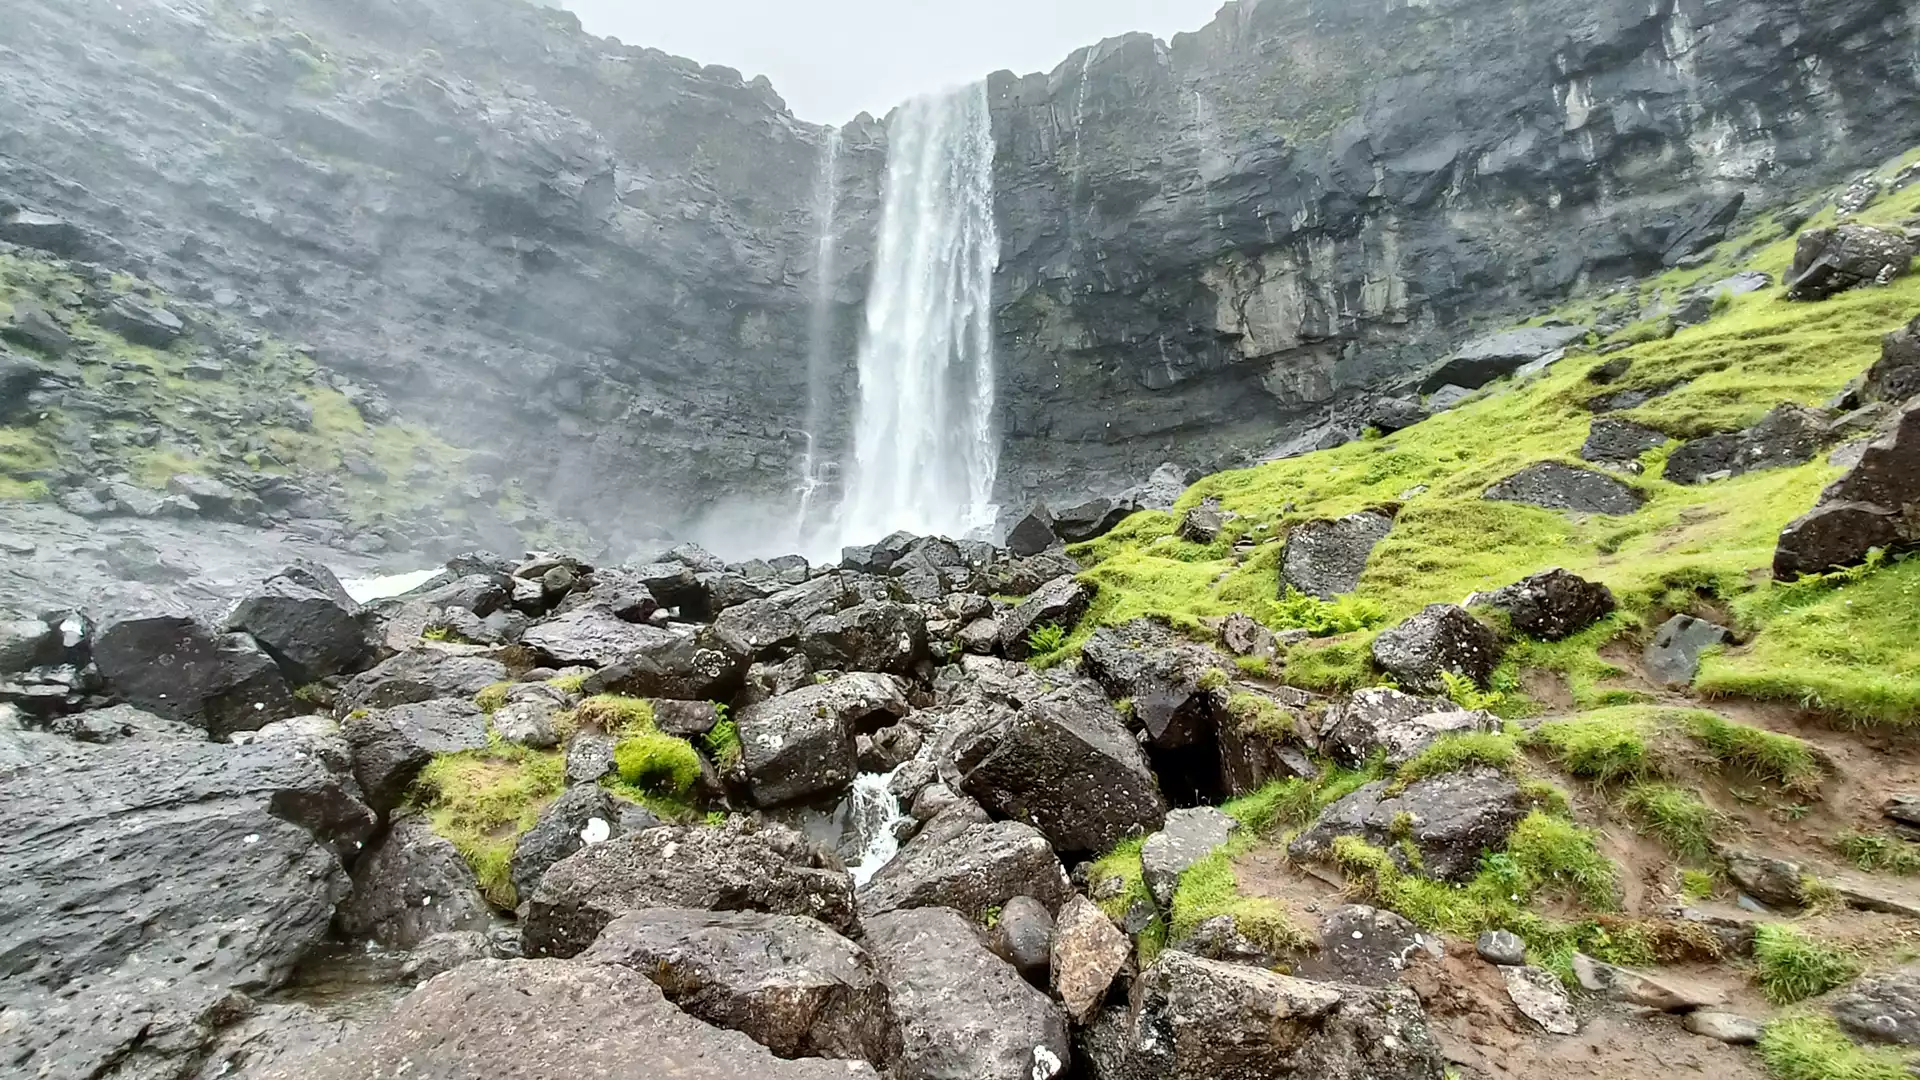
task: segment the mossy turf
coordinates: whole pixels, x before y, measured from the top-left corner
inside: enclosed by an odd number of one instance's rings
[[[1787,700],[1862,722],[1905,724],[1920,718],[1920,568],[1911,560],[1816,592],[1768,580],[1780,528],[1810,508],[1840,470],[1824,460],[1689,487],[1662,478],[1668,446],[1644,454],[1642,474],[1623,478],[1647,498],[1641,510],[1622,516],[1568,514],[1481,498],[1489,486],[1529,465],[1548,460],[1591,469],[1577,457],[1594,417],[1589,401],[1629,387],[1668,391],[1621,416],[1681,439],[1744,428],[1784,401],[1818,407],[1878,358],[1880,339],[1920,310],[1920,274],[1884,286],[1853,290],[1819,303],[1788,302],[1779,287],[1719,302],[1710,321],[1667,335],[1622,333],[1629,347],[1605,357],[1576,353],[1523,385],[1498,384],[1460,406],[1395,434],[1203,478],[1170,511],[1137,513],[1108,535],[1072,549],[1100,591],[1087,618],[1066,640],[1076,646],[1093,628],[1151,614],[1200,635],[1209,620],[1238,610],[1277,630],[1305,626],[1321,638],[1295,646],[1276,667],[1287,682],[1313,690],[1338,691],[1384,682],[1366,647],[1379,628],[1435,602],[1453,602],[1557,565],[1610,586],[1623,612],[1566,643],[1515,641],[1508,653],[1505,716],[1526,712],[1517,675],[1530,669],[1561,675],[1581,709],[1632,703],[1639,695],[1609,683],[1624,674],[1599,654],[1610,641],[1644,632],[1667,613],[1730,604],[1751,642],[1707,659],[1698,684],[1705,692]],[[1330,603],[1281,595],[1278,573],[1283,539],[1292,526],[1374,507],[1398,507],[1395,527],[1375,550],[1355,594]],[[1749,268],[1782,278],[1792,257],[1794,238],[1767,220],[1721,246],[1710,266],[1663,275],[1640,288],[1648,299]],[[1215,543],[1198,546],[1175,535],[1180,513],[1211,497],[1233,516]],[[1873,207],[1862,219],[1891,221],[1920,205],[1920,190],[1909,188]],[[1632,363],[1624,378],[1603,387],[1589,377],[1602,364],[1624,358]],[[1575,301],[1559,314],[1584,319],[1609,301]]]
[[[1820,1014],[1808,1013],[1776,1019],[1767,1025],[1757,1050],[1773,1080],[1909,1080],[1908,1057],[1891,1049],[1862,1047],[1852,1041],[1832,1019]]]
[[[1542,723],[1523,737],[1527,745],[1543,754],[1571,775],[1600,785],[1682,777],[1690,770],[1736,771],[1802,796],[1817,796],[1827,772],[1814,748],[1803,739],[1739,723],[1705,710],[1641,705],[1615,707]]]
[[[1793,1004],[1819,995],[1843,985],[1860,974],[1862,966],[1857,958],[1847,950],[1821,942],[1798,928],[1783,924],[1769,924],[1759,927],[1754,940],[1754,980],[1768,1000],[1779,1005]]]
[[[565,762],[562,753],[534,751],[498,741],[488,749],[439,756],[427,765],[416,781],[409,802],[424,811],[435,832],[452,842],[474,871],[485,896],[495,905],[511,911],[518,902],[509,874],[511,857],[518,837],[537,823],[540,812],[565,788]]]

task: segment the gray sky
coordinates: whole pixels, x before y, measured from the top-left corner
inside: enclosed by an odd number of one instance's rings
[[[1144,30],[1162,38],[1206,24],[1223,0],[562,0],[593,33],[740,70],[747,77],[766,74],[798,117],[813,122],[842,124],[864,109],[878,116],[913,95],[965,84],[1002,67],[1022,73],[1052,70],[1076,48],[1129,31]]]

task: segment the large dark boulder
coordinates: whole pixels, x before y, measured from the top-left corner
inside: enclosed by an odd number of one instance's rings
[[[448,698],[472,698],[489,686],[508,680],[507,670],[501,663],[483,656],[469,655],[423,646],[402,652],[351,679],[339,694],[338,706],[347,712],[387,708]]]
[[[1062,540],[1055,533],[1056,519],[1044,504],[1035,504],[1011,529],[1006,539],[1005,548],[1016,556],[1027,556],[1036,555],[1060,545]]]
[[[1119,627],[1097,629],[1082,646],[1082,669],[1114,699],[1130,699],[1132,716],[1156,747],[1177,748],[1212,739],[1224,707],[1224,694],[1202,687],[1210,672],[1224,665],[1224,658],[1206,647],[1176,640],[1164,627],[1143,619]]]
[[[1058,911],[1050,949],[1049,970],[1051,984],[1074,1024],[1084,1024],[1104,999],[1112,984],[1134,954],[1128,938],[1098,906],[1084,896],[1075,893]]]
[[[588,947],[606,925],[624,913],[659,908],[758,912],[812,917],[839,931],[850,926],[854,914],[851,878],[842,871],[817,868],[815,856],[798,836],[774,826],[757,830],[730,822],[726,827],[662,827],[640,831],[585,848],[551,867],[534,892],[523,926],[523,946],[528,956],[574,956]]]
[[[1444,671],[1462,676],[1483,687],[1487,685],[1500,656],[1499,640],[1492,630],[1465,609],[1453,604],[1435,604],[1375,637],[1371,650],[1375,663],[1398,679],[1403,686],[1418,692],[1443,692],[1446,688],[1441,676]]]
[[[916,664],[928,656],[928,639],[925,614],[917,606],[889,601],[866,601],[837,612],[814,617],[801,631],[800,649],[815,669],[890,673],[905,676],[912,672]]]
[[[1000,619],[1000,647],[1003,654],[1010,659],[1024,659],[1032,655],[1031,637],[1033,632],[1043,626],[1055,626],[1070,632],[1085,614],[1094,594],[1093,587],[1070,576],[1060,576],[1043,585]]]
[[[889,726],[911,710],[899,680],[887,675],[856,672],[827,683],[808,686],[743,709],[736,718],[743,750],[742,762],[755,806],[771,807],[843,791],[857,773],[856,735]]]
[[[1399,794],[1392,794],[1389,781],[1373,781],[1326,808],[1289,846],[1289,854],[1298,859],[1326,858],[1339,836],[1354,836],[1387,850],[1404,871],[1420,873],[1442,881],[1464,881],[1477,871],[1483,854],[1500,850],[1514,827],[1532,810],[1528,799],[1511,778],[1489,768],[1439,775],[1416,781]],[[1419,866],[1413,866],[1398,845],[1404,839],[1419,853]]]
[[[1171,910],[1172,899],[1181,875],[1225,845],[1238,823],[1234,818],[1212,807],[1176,809],[1168,814],[1162,828],[1148,837],[1141,850],[1142,877],[1162,910]]]
[[[1664,432],[1630,421],[1612,417],[1598,417],[1591,422],[1589,435],[1579,454],[1583,460],[1613,464],[1627,464],[1637,462],[1642,453],[1665,445],[1669,440]]]
[[[427,983],[408,996],[388,1018],[346,1037],[339,1046],[271,1070],[260,1080],[354,1080],[404,1076],[414,1080],[471,1080],[475,1077],[553,1078],[570,1076],[655,1077],[688,1080],[878,1080],[866,1063],[817,1059],[783,1060],[741,1033],[710,1026],[673,1005],[647,977],[623,965],[560,960],[476,961]]]
[[[1364,905],[1340,905],[1327,913],[1321,923],[1320,934],[1326,959],[1341,979],[1360,985],[1387,986],[1396,983],[1414,957],[1431,949],[1435,955],[1443,955],[1444,950],[1439,938],[1425,935],[1407,919],[1393,912]]]
[[[1388,764],[1397,766],[1410,760],[1445,735],[1498,730],[1499,721],[1485,712],[1464,710],[1449,700],[1420,698],[1391,688],[1367,688],[1328,708],[1322,716],[1319,745],[1324,753],[1345,766],[1358,769],[1376,755],[1383,755]]]
[[[710,1024],[743,1033],[782,1058],[832,1058],[886,1063],[892,1059],[894,1034],[889,1018],[887,991],[865,951],[815,919],[797,916],[670,909],[657,909],[624,915],[609,925],[581,957],[581,962],[622,965],[645,976],[686,1013]]]
[[[875,916],[865,921],[865,943],[888,989],[900,1053],[893,1070],[898,1080],[1050,1080],[1065,1073],[1069,1060],[1068,1030],[1059,1006],[1029,984],[1012,967],[984,947],[972,922],[960,913],[944,908],[919,908]]]
[[[1588,332],[1585,327],[1528,327],[1498,333],[1470,341],[1426,375],[1420,385],[1420,393],[1431,394],[1451,384],[1472,391],[1583,340]]]
[[[1543,462],[1526,468],[1494,485],[1484,495],[1489,500],[1511,502],[1570,512],[1621,515],[1636,512],[1645,501],[1645,495],[1613,477],[1552,462]]]
[[[269,655],[248,635],[222,632],[191,617],[166,615],[127,619],[107,625],[93,644],[93,657],[112,694],[162,718],[201,726],[217,737],[240,731],[249,731],[299,714],[303,709],[292,696],[282,673]]]
[[[1074,682],[975,732],[963,746],[956,743],[955,765],[962,774],[962,789],[998,816],[1027,822],[1042,831],[1061,853],[1102,854],[1124,838],[1159,828],[1168,808],[1147,757],[1101,693],[1089,683]]]
[[[1910,965],[1869,975],[1843,990],[1830,1001],[1829,1008],[1836,1021],[1854,1035],[1873,1042],[1906,1046],[1920,1045],[1920,966]]]
[[[703,561],[701,566],[679,561],[662,562],[621,568],[628,579],[647,590],[662,606],[679,609],[684,618],[706,618],[711,600],[711,591],[700,579],[699,572],[717,573],[724,570],[724,564],[712,565]]]
[[[1732,635],[1726,628],[1691,616],[1682,614],[1673,616],[1657,630],[1654,637],[1643,650],[1642,660],[1649,678],[1654,682],[1671,685],[1689,685],[1697,673],[1706,650],[1729,643]]]
[[[569,788],[542,811],[535,825],[516,840],[509,864],[509,876],[517,901],[531,899],[547,870],[560,861],[589,845],[587,838],[599,832],[603,841],[636,829],[628,829],[628,824],[659,823],[644,809],[617,799],[596,783],[581,783]]]
[[[1857,464],[1825,491],[1813,511],[1785,527],[1775,552],[1774,576],[1784,581],[1863,562],[1871,549],[1902,550],[1920,546],[1920,467],[1920,400],[1905,405],[1889,429],[1866,447]]]
[[[1089,1037],[1094,1076],[1101,1080],[1246,1080],[1264,1077],[1310,1077],[1314,1080],[1444,1080],[1447,1062],[1413,991],[1402,987],[1370,988],[1335,982],[1306,981],[1248,965],[1220,962],[1169,949],[1138,980],[1127,1009],[1103,1016]]]
[[[1914,252],[1912,244],[1902,233],[1856,223],[1803,231],[1797,240],[1794,260],[1787,276],[1787,295],[1790,300],[1817,301],[1864,285],[1883,285],[1908,272]]]
[[[416,777],[436,755],[483,749],[488,745],[487,718],[469,698],[452,698],[402,705],[351,716],[341,726],[352,756],[354,774],[369,804],[383,813],[397,806]]]
[[[35,360],[0,348],[0,423],[10,423],[18,416],[22,416],[31,406],[29,395],[51,374],[49,369]]]
[[[969,824],[957,829],[920,834],[857,892],[861,918],[907,908],[946,907],[977,916],[1005,905],[1012,897],[1025,896],[1037,900],[1051,912],[1073,892],[1065,871],[1045,836],[1030,826],[1012,820],[985,824]]]
[[[279,663],[288,679],[299,685],[358,669],[369,658],[373,648],[358,607],[330,571],[316,564],[301,564],[280,573],[240,600],[226,620],[227,630],[248,633]]]
[[[1691,440],[1678,448],[1669,456],[1662,478],[1677,484],[1692,485],[1766,469],[1788,467],[1811,461],[1820,450],[1828,424],[1826,415],[1794,404],[1783,404],[1770,411],[1763,419],[1745,431]]]
[[[588,603],[534,624],[521,635],[521,644],[532,649],[545,662],[556,667],[581,666],[606,667],[636,655],[665,650],[679,641],[683,633],[624,620],[609,606]]]
[[[0,839],[0,956],[8,957],[8,977],[0,982],[0,1014],[20,1022],[0,1023],[0,1059],[45,1077],[165,1075],[157,1058],[191,1060],[231,1009],[231,991],[267,992],[287,982],[304,953],[325,938],[336,907],[351,889],[339,856],[372,835],[376,818],[321,763],[286,744],[228,745],[199,740],[140,741],[93,747],[60,736],[0,731],[0,806],[11,824]]]
[[[798,647],[803,630],[812,621],[858,603],[860,598],[845,573],[828,573],[759,600],[749,601],[724,610],[717,618],[715,627],[746,643],[756,660],[777,660]]]
[[[165,349],[186,334],[186,324],[177,315],[163,307],[132,296],[122,296],[115,299],[96,315],[96,321],[103,327],[119,334],[131,343],[157,349]]]
[[[591,675],[582,683],[582,693],[589,695],[612,694],[643,698],[659,698],[690,701],[730,701],[741,690],[749,664],[749,649],[740,638],[718,627],[703,627],[691,633],[680,632]]]
[[[1581,631],[1613,613],[1617,605],[1612,593],[1604,584],[1588,581],[1563,569],[1555,568],[1526,578],[1514,584],[1476,598],[1472,606],[1485,605],[1504,612],[1513,630],[1544,641],[1558,641]]]
[[[1054,517],[1053,530],[1056,536],[1068,543],[1078,543],[1095,539],[1111,531],[1140,507],[1131,496],[1115,497],[1097,497],[1057,512]]]
[[[1280,577],[1282,594],[1289,589],[1327,601],[1354,591],[1376,545],[1388,535],[1393,525],[1392,517],[1380,511],[1368,510],[1337,519],[1310,521],[1297,526],[1288,533],[1282,557]]]
[[[1920,315],[1905,326],[1883,337],[1881,357],[1867,373],[1860,391],[1860,400],[1898,405],[1920,395]]]
[[[435,834],[426,820],[412,816],[395,819],[385,836],[355,863],[352,896],[338,911],[338,926],[347,936],[370,939],[391,949],[410,950],[436,934],[457,931],[486,931],[492,921],[486,901],[480,894],[475,874],[450,841]]]

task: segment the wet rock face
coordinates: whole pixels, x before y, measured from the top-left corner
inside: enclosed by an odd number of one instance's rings
[[[372,939],[389,948],[409,950],[436,934],[452,931],[485,931],[491,919],[473,873],[450,842],[436,835],[423,819],[409,818],[395,822],[381,842],[357,862],[352,899],[340,910],[339,923],[345,934]]]
[[[911,908],[946,907],[978,915],[1007,904],[1013,897],[1029,897],[1051,912],[1072,894],[1065,871],[1044,836],[1032,827],[1011,820],[982,825],[957,822],[958,829],[943,829],[937,819],[857,893],[862,917]]]
[[[255,730],[271,722],[292,717],[301,711],[274,660],[246,634],[227,634],[190,617],[158,616],[124,620],[106,627],[94,645],[94,658],[111,689],[130,703],[168,719],[196,724],[216,735]]]

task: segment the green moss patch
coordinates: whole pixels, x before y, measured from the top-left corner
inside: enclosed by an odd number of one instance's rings
[[[1862,966],[1852,952],[1819,941],[1798,928],[1782,924],[1770,924],[1759,927],[1754,944],[1754,980],[1766,997],[1776,1004],[1791,1004],[1825,993],[1850,981],[1861,973]]]
[[[1759,1054],[1773,1080],[1909,1080],[1908,1057],[1890,1049],[1866,1049],[1853,1042],[1832,1019],[1816,1013],[1778,1018],[1767,1025],[1758,1047]]]
[[[533,751],[510,744],[498,743],[486,750],[438,756],[422,771],[410,795],[410,803],[424,811],[436,833],[452,842],[473,869],[484,894],[494,905],[511,910],[518,902],[510,877],[509,864],[518,837],[537,823],[540,812],[565,788],[565,761],[562,753]]]

